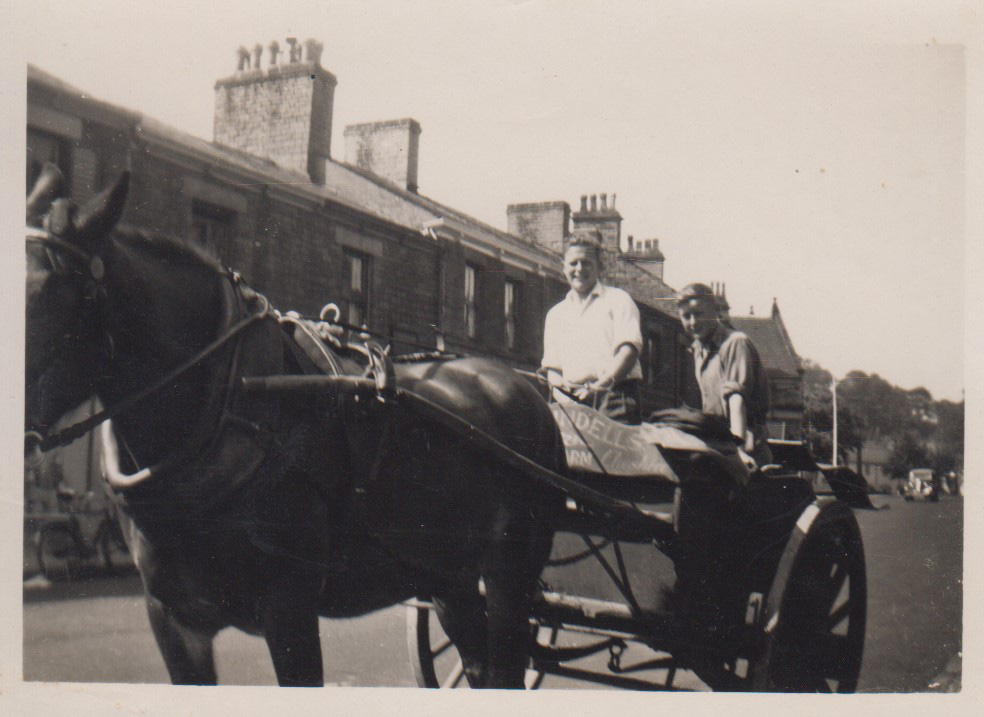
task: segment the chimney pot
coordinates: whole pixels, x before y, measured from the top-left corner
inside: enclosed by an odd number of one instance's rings
[[[600,196],[601,209],[606,211],[607,207],[607,193],[602,193]]]
[[[580,212],[587,212],[587,195],[581,195],[580,200]]]
[[[597,195],[593,194],[590,197],[590,208],[591,212],[597,212]]]
[[[615,210],[616,200],[616,194],[614,193],[612,195],[611,208]]]
[[[275,40],[270,43],[268,47],[270,58],[270,63],[269,63],[271,67],[276,66],[277,62],[277,58],[280,51],[280,47],[278,42]]]
[[[300,58],[300,50],[297,39],[293,37],[289,37],[285,39],[289,46],[289,62],[294,63],[298,62]]]
[[[240,72],[248,68],[250,63],[250,56],[248,51],[244,46],[240,46],[236,51],[237,57],[237,71]]]
[[[312,38],[310,38],[304,41],[304,49],[305,61],[314,64],[320,64],[321,57],[323,50],[323,44]]]
[[[628,241],[628,247],[629,251],[632,251],[634,242],[633,237],[634,236],[630,235],[628,237],[627,243]]]
[[[253,58],[253,68],[258,70],[261,66],[261,61],[263,50],[262,44],[257,43],[254,47],[252,52]]]

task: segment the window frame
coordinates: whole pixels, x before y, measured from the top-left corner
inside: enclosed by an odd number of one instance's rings
[[[465,334],[469,339],[478,339],[479,278],[480,268],[474,264],[465,262],[464,271],[463,294],[463,314]]]
[[[503,327],[505,346],[512,351],[516,351],[520,349],[518,315],[521,290],[521,282],[508,278],[504,280],[503,297],[503,315],[504,323]]]
[[[365,253],[346,248],[343,251],[344,259],[343,264],[345,268],[343,290],[346,308],[345,317],[346,323],[355,326],[369,328],[371,323],[372,277],[372,256]],[[359,287],[355,286],[356,280],[356,261],[361,265],[358,274]],[[353,317],[353,309],[357,309],[361,317]]]
[[[26,169],[34,177],[26,177],[29,185],[26,190],[30,192],[46,161],[51,161],[61,170],[64,180],[66,189],[72,186],[72,174],[73,149],[71,140],[61,135],[32,126],[28,126],[26,136],[26,149],[28,156]],[[55,149],[55,159],[45,156],[39,160],[35,159],[33,163],[30,151],[33,144],[37,145],[32,139],[39,140],[45,143],[49,143]],[[31,171],[36,164],[36,171]]]
[[[189,241],[203,248],[218,259],[222,259],[235,234],[236,220],[236,212],[226,208],[197,199],[192,199],[191,218]],[[200,228],[205,230],[203,238]]]

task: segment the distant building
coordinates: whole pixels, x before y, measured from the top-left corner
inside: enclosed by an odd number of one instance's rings
[[[771,406],[768,418],[768,426],[772,438],[796,440],[802,438],[802,431],[804,408],[802,363],[795,350],[782,318],[777,302],[774,300],[770,317],[731,316],[730,320],[734,327],[748,335],[758,350],[769,378]]]
[[[892,446],[884,440],[864,440],[859,457],[857,450],[850,449],[847,454],[846,465],[853,467],[856,471],[862,474],[871,486],[887,489],[892,485],[892,477],[888,469],[892,453]]]

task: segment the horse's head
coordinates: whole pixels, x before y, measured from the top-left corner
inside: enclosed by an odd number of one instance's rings
[[[27,199],[26,353],[26,429],[43,433],[66,412],[91,395],[100,360],[107,353],[97,327],[98,319],[94,306],[100,294],[108,254],[112,248],[109,234],[121,215],[128,186],[128,174],[123,174],[117,182],[79,209],[67,199],[56,199],[62,183],[60,171],[48,164]]]

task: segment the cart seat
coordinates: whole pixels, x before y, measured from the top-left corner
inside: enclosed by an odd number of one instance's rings
[[[637,426],[624,425],[609,418],[588,406],[571,402],[563,403],[549,404],[564,442],[568,468],[573,472],[581,474],[596,474],[614,478],[644,479],[675,484],[681,480],[672,464],[699,453],[708,456],[738,482],[747,482],[748,473],[738,457],[734,443],[716,438],[705,438],[687,432],[676,426],[659,423],[643,423]]]

